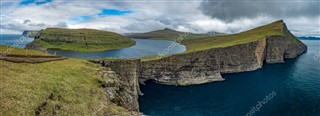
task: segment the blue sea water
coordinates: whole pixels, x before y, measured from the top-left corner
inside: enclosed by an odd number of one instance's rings
[[[19,48],[23,48],[29,43],[33,41],[33,38],[31,38],[19,35],[13,34],[0,34],[0,45],[4,45],[11,46]]]
[[[141,89],[144,95],[139,98],[140,109],[145,115],[156,116],[237,116],[246,115],[250,113],[256,116],[320,116],[320,40],[302,40],[308,47],[308,52],[295,59],[287,59],[285,63],[279,64],[267,64],[263,66],[263,68],[256,71],[222,75],[226,80],[222,82],[216,82],[200,85],[182,87],[174,86],[161,85],[151,82],[147,82],[146,85],[140,85]],[[256,110],[251,111],[255,106]],[[262,102],[267,102],[264,104],[260,103]]]

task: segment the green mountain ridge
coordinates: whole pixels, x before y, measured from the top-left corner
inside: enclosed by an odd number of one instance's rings
[[[135,45],[134,41],[119,34],[111,32],[99,30],[91,29],[72,29],[52,28],[48,28],[40,31],[38,36],[36,36],[34,41],[28,45],[27,46],[26,48],[42,50],[51,49],[56,49],[67,50],[83,52],[98,51],[103,51],[107,50],[118,49],[128,47]]]
[[[193,33],[185,32],[178,31],[167,28],[164,28],[166,29],[152,31],[143,33],[134,33],[128,34],[125,36],[132,38],[148,39],[165,40],[176,40],[181,34],[187,35],[184,39],[192,39],[208,37],[212,36],[213,35],[203,34],[197,34]]]

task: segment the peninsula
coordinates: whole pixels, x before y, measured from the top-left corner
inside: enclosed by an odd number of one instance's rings
[[[114,49],[118,49],[128,47],[134,45],[135,43],[134,41],[123,36],[122,35],[111,32],[104,31],[92,29],[72,29],[52,28],[48,28],[44,30],[41,30],[38,35],[39,36],[35,36],[35,40],[31,43],[27,45],[27,49],[43,50],[50,49],[55,49],[68,50],[81,52],[100,51],[110,50]]]

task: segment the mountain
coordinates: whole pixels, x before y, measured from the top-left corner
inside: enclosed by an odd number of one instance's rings
[[[282,20],[280,20],[267,25],[262,26],[243,32],[235,34],[226,35],[196,39],[182,41],[182,44],[186,45],[189,52],[190,51],[195,51],[204,50],[212,48],[222,48],[235,45],[249,43],[261,40],[271,36],[287,36],[292,38],[291,40],[296,43],[301,43],[295,36],[291,34],[291,33],[287,28],[285,24]]]
[[[116,49],[128,47],[134,45],[135,43],[134,41],[119,34],[111,32],[99,30],[91,29],[72,29],[52,28],[48,28],[40,31],[38,36],[36,36],[34,41],[26,46],[27,49],[45,50],[48,49],[56,49],[67,50],[83,52],[96,51],[100,51]]]
[[[224,33],[217,32],[213,31],[208,32],[206,34],[210,36],[216,36],[223,35],[227,35]]]
[[[304,40],[320,40],[320,37],[298,37],[299,39]]]
[[[134,33],[126,34],[127,37],[132,38],[150,39],[165,40],[176,40],[179,36],[184,35],[185,35],[183,39],[191,39],[200,38],[209,37],[209,35],[205,34],[198,34],[186,32],[182,32],[174,30],[167,28],[165,28],[165,29],[148,32],[142,33]]]

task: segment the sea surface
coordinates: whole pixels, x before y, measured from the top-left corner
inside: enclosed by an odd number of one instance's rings
[[[226,80],[222,82],[216,82],[200,85],[182,87],[174,86],[160,85],[149,81],[144,85],[140,85],[141,89],[144,94],[139,100],[140,109],[145,115],[156,116],[240,116],[244,115],[251,116],[251,114],[258,116],[320,116],[320,40],[302,40],[308,47],[308,52],[295,59],[287,59],[285,63],[279,64],[267,64],[263,66],[263,68],[256,71],[222,75]]]
[[[19,35],[11,34],[0,34],[0,45],[4,45],[11,46],[19,48],[23,48],[29,43],[33,41],[33,38],[31,38]]]

